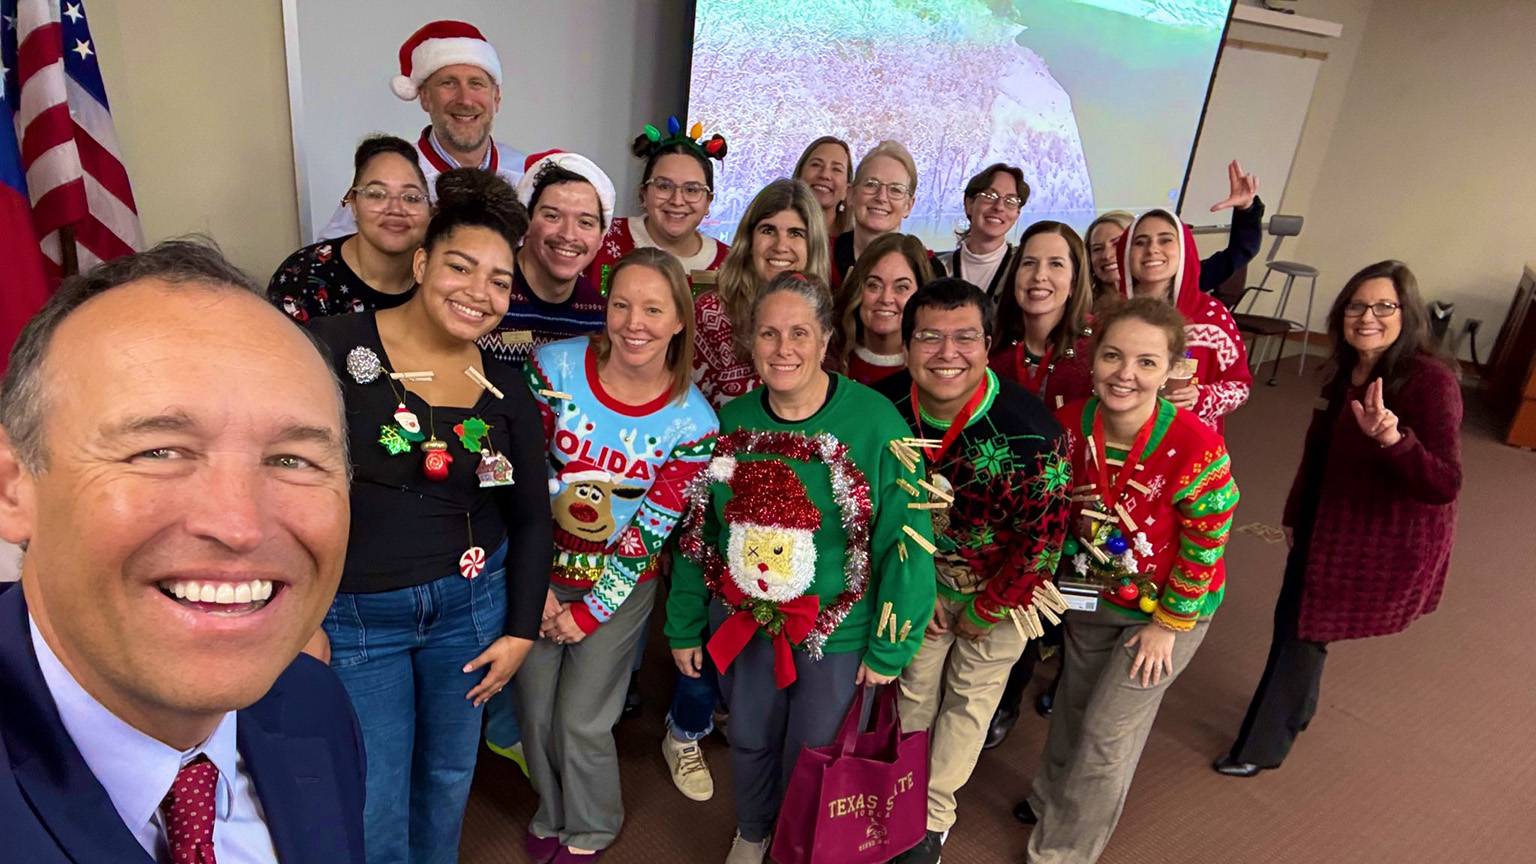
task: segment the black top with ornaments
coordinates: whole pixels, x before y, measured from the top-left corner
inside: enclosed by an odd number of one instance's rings
[[[505,566],[508,593],[507,634],[524,638],[536,638],[551,565],[553,542],[542,426],[538,410],[521,374],[481,351],[484,376],[504,394],[501,398],[485,390],[472,408],[433,407],[388,376],[394,369],[380,340],[374,311],[311,320],[309,328],[325,345],[343,388],[354,477],[351,488],[351,529],[341,592],[370,593],[415,586],[458,573],[460,557],[472,546],[481,547],[489,557],[505,540],[508,544]],[[421,433],[445,443],[451,460],[445,480],[430,480],[424,472],[424,454],[419,442],[403,453],[392,453],[381,441],[385,428],[397,428],[395,414],[403,396],[405,406],[419,418]],[[513,484],[483,488],[477,475],[482,454],[468,450],[453,427],[475,417],[490,425],[484,441],[511,461]],[[365,383],[349,369],[348,355],[360,348],[372,353],[384,369]],[[462,369],[433,369],[437,375],[462,374]]]

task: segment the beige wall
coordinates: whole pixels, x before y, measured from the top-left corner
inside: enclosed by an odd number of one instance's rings
[[[1283,256],[1312,263],[1322,272],[1311,329],[1322,332],[1328,304],[1348,277],[1365,265],[1390,256],[1404,260],[1415,270],[1426,298],[1456,302],[1458,328],[1469,318],[1483,319],[1478,348],[1486,361],[1525,261],[1536,260],[1536,208],[1522,205],[1536,193],[1530,142],[1536,141],[1536,115],[1529,110],[1536,88],[1536,64],[1530,60],[1529,36],[1536,32],[1536,4],[1523,0],[1486,0],[1466,4],[1419,0],[1301,0],[1297,13],[1342,23],[1342,37],[1325,39],[1235,23],[1233,36],[1327,52],[1284,199],[1270,196],[1271,212],[1299,213],[1307,219],[1302,235],[1283,249]]]
[[[1524,263],[1536,257],[1536,173],[1532,156],[1536,133],[1536,62],[1532,61],[1531,38],[1536,32],[1536,4],[1525,0],[1482,0],[1476,3],[1445,3],[1440,0],[1390,0],[1371,7],[1358,57],[1305,213],[1309,220],[1297,247],[1298,255],[1322,269],[1328,299],[1350,274],[1364,265],[1389,256],[1403,259],[1415,270],[1426,298],[1455,301],[1459,321],[1481,317],[1480,351],[1486,361]]]
[[[97,45],[118,134],[147,239],[151,242],[191,231],[213,235],[233,260],[264,284],[281,259],[296,248],[299,240],[280,3],[276,0],[202,0],[194,3],[157,0],[116,0],[91,4],[91,30]]]

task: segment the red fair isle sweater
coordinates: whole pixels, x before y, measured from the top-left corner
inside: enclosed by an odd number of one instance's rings
[[[598,253],[586,274],[606,297],[609,277],[613,265],[634,249],[642,247],[652,247],[656,245],[644,228],[644,217],[616,217],[601,241]],[[699,252],[685,259],[679,259],[685,273],[690,279],[694,271],[716,271],[723,263],[730,246],[701,233],[702,244]]]
[[[1159,602],[1151,616],[1139,610],[1136,599],[1124,600],[1112,591],[1105,591],[1100,601],[1116,611],[1141,620],[1152,620],[1178,631],[1191,630],[1199,619],[1212,615],[1225,593],[1224,549],[1239,496],[1222,438],[1192,413],[1160,398],[1150,437],[1133,477],[1145,491],[1127,484],[1120,500],[1134,525],[1123,519],[1118,526],[1131,545],[1123,555],[1128,568],[1155,583]],[[1065,406],[1056,416],[1068,433],[1074,489],[1088,486],[1094,494],[1103,494],[1099,468],[1089,441],[1099,404],[1097,396]],[[1068,573],[1087,578],[1091,566],[1087,551],[1077,551]],[[1082,523],[1084,502],[1074,503],[1074,527]],[[1108,447],[1108,458],[1124,460],[1127,453]]]

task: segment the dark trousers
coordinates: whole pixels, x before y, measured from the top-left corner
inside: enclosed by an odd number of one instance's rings
[[[860,652],[827,654],[819,661],[812,661],[803,651],[794,651],[797,680],[784,689],[777,688],[774,676],[774,654],[771,641],[756,635],[721,675],[720,682],[731,716],[729,733],[738,831],[746,841],[761,841],[771,836],[789,777],[803,747],[819,747],[831,742],[855,695]],[[716,601],[711,604],[711,627],[716,630],[726,616],[725,609]]]
[[[1274,617],[1274,633],[1266,665],[1231,751],[1231,759],[1267,767],[1277,767],[1284,760],[1299,733],[1305,729],[1315,713],[1320,691],[1320,682],[1327,653],[1327,643],[1302,640],[1297,636],[1303,586],[1306,552],[1299,545],[1290,554]]]

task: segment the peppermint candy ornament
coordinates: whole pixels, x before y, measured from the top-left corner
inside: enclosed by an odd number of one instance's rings
[[[486,554],[484,548],[477,546],[472,546],[462,554],[459,560],[459,571],[464,578],[472,580],[483,572],[486,562]]]

